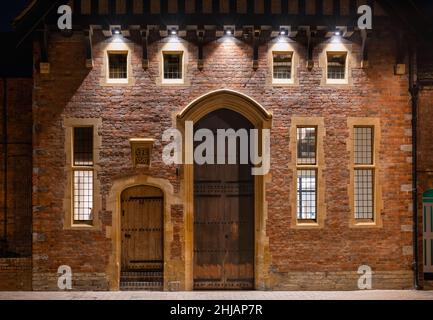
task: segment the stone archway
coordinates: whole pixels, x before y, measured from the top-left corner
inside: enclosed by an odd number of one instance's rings
[[[112,249],[108,266],[106,271],[109,281],[110,290],[119,290],[121,269],[121,197],[123,192],[130,188],[140,186],[148,186],[157,188],[161,190],[163,194],[163,222],[163,255],[165,263],[163,279],[164,279],[163,289],[167,291],[168,285],[168,281],[172,278],[168,273],[171,268],[170,263],[169,250],[171,242],[173,239],[173,228],[171,218],[171,207],[179,202],[175,196],[172,184],[167,180],[141,175],[119,178],[114,181],[109,193],[107,200],[107,211],[112,211],[112,226],[106,228],[107,238],[111,238],[112,244]]]
[[[257,102],[251,98],[241,93],[231,90],[223,89],[211,92],[195,100],[179,113],[177,117],[177,127],[181,131],[183,138],[183,161],[184,165],[183,194],[185,225],[185,290],[193,290],[193,264],[194,236],[193,232],[194,228],[194,165],[184,163],[193,163],[186,158],[192,157],[193,151],[193,137],[189,136],[185,126],[186,121],[190,121],[196,123],[206,115],[219,109],[226,109],[234,111],[246,118],[257,130],[270,129],[272,125],[272,114],[270,113]],[[268,267],[270,263],[269,248],[269,242],[266,234],[267,206],[265,194],[265,188],[266,176],[254,176],[254,224],[255,228],[254,243],[254,288],[261,290],[269,287]],[[259,138],[261,141],[261,134]]]

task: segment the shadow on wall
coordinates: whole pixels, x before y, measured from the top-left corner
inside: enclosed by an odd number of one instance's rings
[[[0,125],[1,127],[0,174],[0,257],[9,257],[14,258],[31,256],[32,228],[32,206],[31,202],[32,184],[32,94],[33,82],[31,78],[11,78],[2,80],[2,100],[7,109],[3,107],[1,113],[3,120]]]

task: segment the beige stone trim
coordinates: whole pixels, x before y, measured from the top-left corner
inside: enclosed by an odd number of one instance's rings
[[[103,60],[103,64],[101,73],[100,86],[133,86],[135,83],[135,79],[133,75],[132,60],[132,53],[134,48],[134,44],[129,40],[122,37],[113,37],[106,41],[102,50],[104,55]],[[109,79],[109,53],[127,53],[127,79]]]
[[[189,117],[191,113],[199,113],[199,119],[211,112],[204,108],[197,110],[197,105],[202,105],[206,102],[212,100],[213,111],[224,107],[232,110],[236,112],[241,109],[245,109],[245,115],[243,114],[247,119],[255,125],[255,124],[260,122],[262,118],[270,122],[272,119],[272,113],[269,112],[254,99],[240,92],[228,89],[221,89],[209,92],[195,99],[187,106],[183,110],[177,114],[177,119],[183,121],[187,121],[186,117]],[[231,106],[218,106],[217,102],[222,102],[223,99],[231,100]],[[246,104],[253,104],[255,108],[247,108]]]
[[[99,153],[102,143],[102,138],[98,133],[102,125],[102,119],[98,118],[65,118],[63,122],[65,130],[65,142],[64,149],[66,153],[66,161],[65,166],[66,178],[65,195],[63,203],[63,207],[65,215],[64,224],[63,228],[66,230],[101,230],[101,222],[99,218],[99,213],[102,206],[102,201],[100,191],[100,183],[98,178],[98,174],[100,170],[99,160]],[[74,224],[73,217],[73,162],[73,128],[78,127],[89,127],[93,127],[93,153],[94,157],[93,174],[94,179],[93,182],[94,187],[93,194],[93,221],[92,225]]]
[[[168,290],[170,279],[176,278],[175,272],[182,274],[182,270],[178,270],[171,264],[175,263],[170,259],[171,244],[173,240],[173,225],[171,219],[171,209],[172,205],[181,204],[179,197],[175,196],[173,186],[168,180],[141,175],[127,177],[121,178],[114,181],[109,193],[107,200],[107,211],[112,212],[112,221],[111,232],[107,232],[107,237],[112,239],[112,249],[106,271],[109,281],[110,290],[119,290],[121,266],[121,195],[123,191],[131,187],[145,185],[158,188],[164,193],[164,229],[163,233],[164,243],[164,290]]]
[[[272,125],[272,115],[268,112],[258,103],[245,95],[238,92],[223,89],[211,92],[195,100],[179,113],[177,117],[177,127],[181,131],[184,138],[183,159],[185,163],[185,159],[192,150],[191,137],[185,137],[185,121],[191,121],[195,123],[208,113],[222,108],[226,108],[239,113],[245,117],[258,129],[270,129]],[[265,184],[267,176],[255,176],[255,289],[262,289],[269,288],[269,269],[270,263],[269,240],[266,234],[267,210],[267,204],[265,194]],[[184,179],[182,185],[185,208],[185,290],[193,290],[193,246],[194,197],[193,184],[194,186],[194,166],[185,164],[183,167]]]
[[[189,80],[187,76],[189,56],[188,43],[182,39],[176,36],[170,36],[160,41],[158,45],[158,55],[159,75],[156,80],[156,84],[160,86],[190,86]],[[168,53],[177,54],[182,54],[182,79],[164,79],[164,60],[163,56]]]
[[[300,64],[300,56],[299,51],[298,44],[289,38],[285,37],[278,37],[270,43],[268,47],[268,62],[269,70],[267,78],[266,83],[275,87],[294,86],[299,85],[298,68]],[[273,54],[276,53],[289,53],[289,52],[293,54],[292,58],[292,62],[291,79],[273,79]]]
[[[338,87],[345,88],[353,84],[352,71],[356,64],[356,57],[353,52],[353,45],[348,43],[343,39],[339,37],[332,37],[328,42],[321,45],[321,52],[319,56],[319,66],[322,70],[322,74],[321,85],[324,86]],[[346,62],[345,79],[328,79],[327,74],[327,61],[328,53],[337,53],[341,52],[346,53]]]
[[[326,197],[325,199],[326,189],[325,179],[323,172],[326,168],[325,164],[324,147],[324,138],[326,134],[323,117],[292,117],[290,131],[290,141],[289,146],[291,154],[291,160],[289,164],[289,168],[292,172],[292,183],[290,195],[291,221],[291,228],[299,229],[320,228],[324,227],[326,216]],[[317,205],[316,221],[305,221],[297,219],[297,170],[304,169],[316,170],[317,174],[317,179],[316,183],[317,187],[317,197],[316,201]],[[317,159],[315,165],[297,165],[297,128],[307,126],[316,127],[317,146],[316,155]]]
[[[348,188],[348,192],[350,204],[350,211],[349,226],[352,228],[367,228],[371,227],[382,228],[382,221],[381,212],[383,208],[382,192],[380,179],[381,173],[381,169],[379,161],[381,137],[381,133],[380,118],[361,117],[349,117],[347,123],[349,130],[349,137],[347,141],[347,148],[350,154],[349,168],[350,172],[350,182]],[[355,219],[354,206],[354,172],[355,168],[369,168],[374,170],[374,204],[373,221],[359,221]],[[374,128],[373,147],[373,165],[367,165],[359,166],[354,164],[354,126],[369,126]]]

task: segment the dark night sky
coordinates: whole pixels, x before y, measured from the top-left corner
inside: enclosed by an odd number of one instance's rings
[[[5,32],[12,31],[11,22],[19,13],[24,7],[27,2],[32,0],[2,0],[2,10],[0,10],[0,32]],[[433,0],[410,0],[415,4],[424,9],[420,10],[423,14],[431,16],[433,13]],[[407,0],[397,0],[400,1],[409,1]]]
[[[7,1],[2,1],[2,9],[0,12],[0,32],[3,32],[12,31],[11,23],[12,21],[19,13],[24,7],[25,5],[29,0],[5,0]]]
[[[33,72],[32,65],[32,53],[31,46],[27,43],[23,43],[20,48],[16,48],[16,39],[14,35],[8,32],[13,31],[11,23],[15,17],[19,14],[29,0],[2,0],[2,8],[0,11],[0,32],[2,33],[6,32],[10,34],[2,34],[3,38],[6,44],[1,48],[7,49],[2,51],[0,62],[0,77],[31,77]]]

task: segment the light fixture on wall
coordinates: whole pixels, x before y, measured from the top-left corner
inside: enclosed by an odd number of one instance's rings
[[[122,36],[123,37],[129,37],[130,35],[130,30],[127,28],[122,29],[122,26],[120,25],[109,25],[107,28],[103,27],[102,30],[103,35],[108,38],[111,37],[115,36],[116,37]]]
[[[290,36],[290,33],[291,27],[287,25],[281,25],[278,32],[277,31],[273,31],[272,34],[273,37],[277,37],[278,34],[281,37]]]
[[[181,37],[179,30],[179,26],[177,25],[167,25],[166,29],[165,32],[166,30],[166,35],[175,36],[180,35]]]
[[[229,26],[224,26],[224,34],[227,36],[233,36],[235,33],[235,27],[231,25]]]
[[[340,36],[341,34],[340,30],[336,30],[334,34],[336,36]]]

